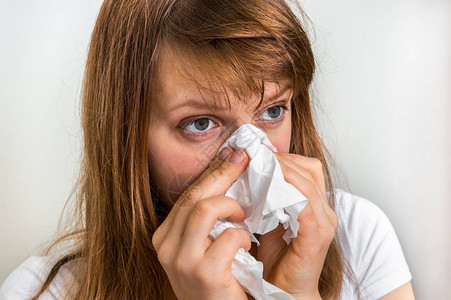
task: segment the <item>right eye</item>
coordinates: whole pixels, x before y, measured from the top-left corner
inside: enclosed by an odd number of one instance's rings
[[[186,130],[190,131],[191,132],[198,132],[196,133],[204,132],[214,127],[214,123],[211,119],[207,118],[200,118],[195,120],[194,120],[187,123],[183,126],[182,127]]]
[[[183,131],[183,133],[193,139],[202,139],[214,133],[215,130],[211,128],[213,128],[220,127],[217,123],[213,121],[209,118],[201,118],[195,119],[184,124],[184,125],[180,126]]]

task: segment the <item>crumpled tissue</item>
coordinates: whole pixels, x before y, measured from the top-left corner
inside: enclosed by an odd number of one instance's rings
[[[299,227],[297,219],[299,213],[307,204],[308,200],[300,191],[291,184],[285,181],[280,165],[275,155],[272,151],[277,152],[276,148],[272,145],[264,132],[252,124],[243,124],[219,147],[218,154],[224,147],[229,146],[235,149],[240,148],[244,149],[250,158],[247,168],[223,195],[228,196],[238,201],[248,217],[242,222],[231,222],[226,218],[217,221],[210,234],[215,239],[228,227],[242,228],[248,231],[252,242],[256,242],[258,247],[260,245],[253,233],[264,234],[275,229],[281,223],[286,231],[283,238],[288,245],[292,238],[296,237]],[[232,263],[232,274],[242,287],[257,300],[263,299],[294,300],[295,298],[279,288],[271,284],[263,279],[263,263],[257,260],[248,252],[241,248],[237,253]]]

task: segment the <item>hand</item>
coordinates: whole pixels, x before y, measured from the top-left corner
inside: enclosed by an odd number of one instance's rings
[[[338,222],[337,216],[328,204],[322,165],[318,159],[305,157],[300,155],[274,152],[281,166],[285,180],[297,188],[309,201],[307,205],[298,215],[299,229],[297,237],[292,239],[290,245],[286,244],[282,237],[285,231],[281,223],[275,230],[260,236],[259,240],[261,244],[257,251],[257,259],[264,263],[264,279],[299,299],[321,299],[318,290],[318,282],[329,247],[334,237]]]
[[[246,230],[235,228],[226,229],[215,241],[210,240],[209,235],[217,219],[228,218],[234,222],[242,222],[246,217],[245,213],[236,200],[225,196],[217,196],[224,193],[246,168],[249,158],[244,151],[234,151],[241,152],[244,157],[240,163],[232,163],[230,160],[233,154],[229,154],[226,160],[222,162],[217,156],[210,165],[182,194],[174,205],[164,222],[157,229],[152,238],[152,242],[157,252],[159,261],[167,274],[173,289],[178,299],[247,299],[245,292],[233,276],[231,272],[232,262],[239,248],[244,248],[247,252],[251,246],[250,238]],[[225,151],[232,149],[227,147]]]

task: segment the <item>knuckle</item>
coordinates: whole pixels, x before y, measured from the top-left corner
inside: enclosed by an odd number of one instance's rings
[[[329,224],[325,226],[323,226],[319,229],[323,240],[329,245],[332,240],[334,239],[335,235],[336,229],[333,225]]]
[[[238,240],[242,237],[242,233],[239,231],[243,231],[242,229],[236,228],[228,228],[221,234],[224,234],[226,238],[230,239],[232,241]]]
[[[203,264],[198,264],[197,266],[193,268],[192,275],[196,280],[200,282],[205,286],[211,285],[213,277],[208,270],[209,270],[209,268]]]
[[[166,228],[168,227],[163,227],[164,223],[158,227],[154,232],[151,239],[152,245],[156,252],[160,250],[165,239],[165,235],[167,231]]]
[[[208,201],[204,200],[200,200],[195,204],[193,212],[199,215],[203,216],[207,216],[211,214],[214,209],[213,205]]]
[[[335,236],[335,230],[332,229],[326,234],[325,239],[326,242],[327,248],[333,240]]]
[[[332,211],[331,216],[331,222],[333,226],[335,232],[337,229],[339,224],[339,220],[337,215]]]
[[[230,241],[230,242],[246,249],[250,249],[251,247],[251,242],[250,237],[247,231],[241,228],[228,228],[221,234],[224,234],[226,239]]]
[[[168,249],[167,248],[166,243],[163,243],[160,247],[160,248],[157,252],[157,259],[160,261],[161,265],[166,266],[170,264],[169,253]]]
[[[316,181],[314,179],[311,172],[307,171],[305,175],[305,176],[308,181],[312,183]]]
[[[250,245],[250,238],[249,233],[245,230],[241,228],[238,228],[236,229],[237,233],[237,237],[239,237],[242,242],[243,240],[246,244],[248,241]]]
[[[160,245],[160,238],[161,232],[158,227],[157,230],[153,233],[152,238],[152,245],[156,251],[157,251]]]
[[[322,170],[323,166],[322,161],[317,158],[309,158],[309,163],[311,168],[315,170]]]
[[[191,185],[186,189],[185,189],[180,197],[181,199],[180,203],[184,205],[184,206],[189,205],[194,205],[202,196],[202,187],[193,185]]]
[[[231,197],[227,197],[227,199],[225,200],[228,204],[229,205],[236,208],[236,210],[238,210],[242,212],[243,212],[244,215],[246,215],[245,211],[241,205],[240,206],[240,202]]]
[[[328,240],[332,240],[334,238],[336,230],[334,226],[328,226],[325,232],[325,234]]]
[[[212,172],[212,176],[219,177],[225,177],[229,176],[229,169],[227,168],[228,164],[226,161],[225,163],[223,163],[219,166]]]
[[[177,257],[174,261],[172,265],[174,270],[178,273],[181,274],[186,274],[187,272],[187,263],[185,259],[181,256],[177,256]]]
[[[211,171],[215,170],[216,169],[222,164],[222,162],[216,158],[217,159],[214,159],[210,162],[209,167]]]

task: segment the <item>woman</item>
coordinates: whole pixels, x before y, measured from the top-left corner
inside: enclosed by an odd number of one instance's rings
[[[56,241],[55,245],[66,240],[73,242],[63,247],[64,256],[55,261],[47,257],[29,259],[10,276],[2,287],[2,294],[6,299],[18,296],[25,290],[26,298],[127,299],[247,299],[247,295],[231,274],[231,262],[239,248],[245,248],[264,264],[264,279],[299,299],[413,299],[409,271],[395,234],[385,215],[375,206],[366,200],[334,188],[326,159],[328,154],[316,131],[310,105],[309,88],[315,69],[314,58],[309,41],[300,21],[283,0],[252,1],[248,0],[138,0],[118,1],[108,0],[103,3],[92,36],[85,73],[82,100],[82,124],[84,135],[84,155],[77,199],[78,224],[72,232]],[[251,123],[263,130],[278,151],[277,156],[286,180],[308,197],[310,203],[299,213],[300,230],[288,247],[282,238],[283,226],[259,237],[260,247],[251,246],[248,234],[240,229],[227,229],[215,241],[207,237],[215,221],[221,217],[241,222],[246,216],[235,200],[221,195],[246,168],[249,158],[243,150],[227,149],[215,157],[216,149],[243,123]]]

